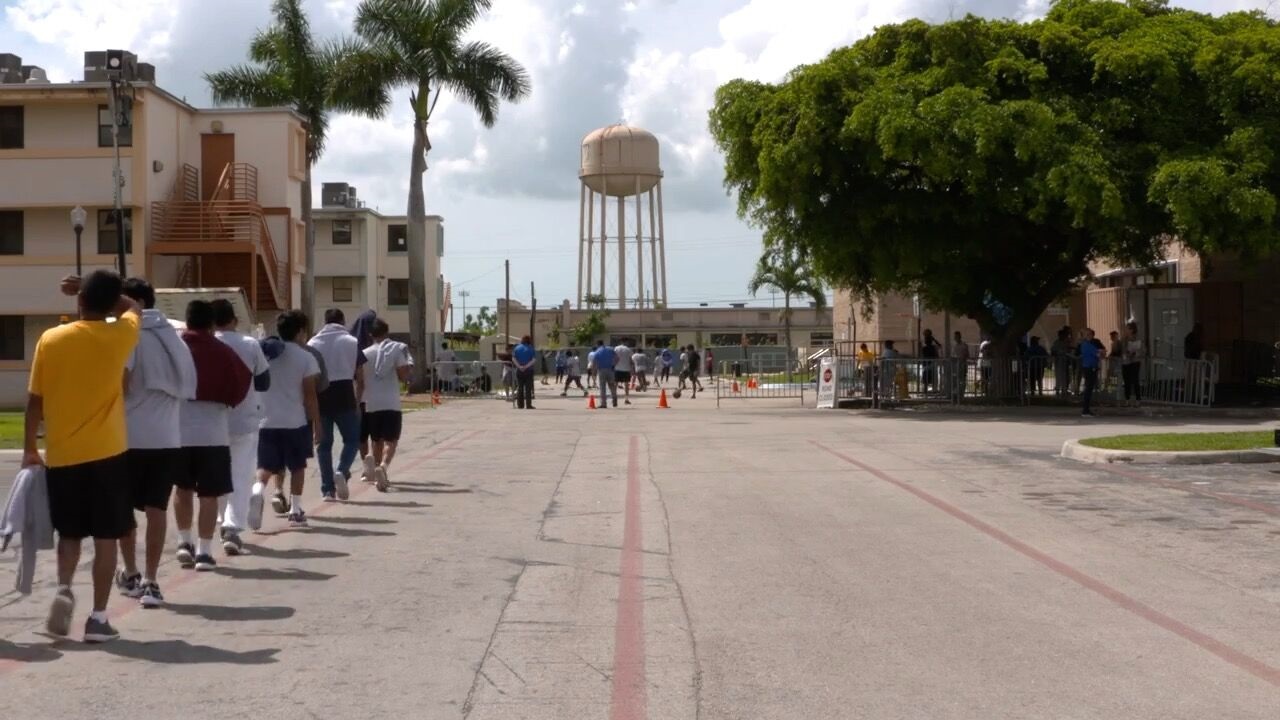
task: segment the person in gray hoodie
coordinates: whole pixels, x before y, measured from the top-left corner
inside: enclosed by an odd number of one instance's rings
[[[395,454],[402,426],[401,384],[408,381],[413,363],[407,345],[388,338],[389,328],[385,321],[378,319],[373,322],[372,333],[375,344],[365,350],[363,354],[367,362],[363,363],[364,395],[366,422],[372,443],[371,453],[372,467],[368,469],[368,478],[375,482],[378,491],[386,491],[389,486],[388,469]]]
[[[137,599],[143,607],[159,607],[164,601],[157,579],[167,531],[167,512],[176,476],[183,471],[183,455],[180,431],[180,412],[184,403],[196,396],[197,376],[190,351],[164,313],[155,308],[155,291],[145,279],[131,278],[124,282],[123,293],[143,307],[140,340],[126,366],[124,379],[128,444],[126,462],[131,481],[133,507],[145,513],[146,520],[144,565],[140,573],[136,557],[137,528],[119,540],[122,565],[115,575],[116,586],[123,595]]]

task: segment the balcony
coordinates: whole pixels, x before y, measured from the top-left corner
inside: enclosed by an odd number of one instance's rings
[[[177,283],[178,287],[239,287],[245,290],[255,311],[288,309],[291,304],[288,262],[279,260],[257,193],[257,168],[247,163],[229,163],[225,168],[209,200],[199,201],[198,172],[193,166],[183,165],[169,201],[152,203],[150,223],[151,239],[147,247],[148,256],[185,256]]]

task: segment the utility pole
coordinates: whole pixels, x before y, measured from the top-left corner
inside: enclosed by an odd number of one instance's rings
[[[462,299],[462,305],[464,320],[464,327],[467,321],[467,312],[466,314],[467,306],[467,298],[471,295],[470,291],[464,289],[464,290],[459,291],[459,295]]]
[[[505,291],[504,314],[504,333],[505,337],[503,345],[510,344],[510,318],[511,314],[510,305],[511,301],[510,294],[510,264],[509,260],[504,260],[505,272]]]
[[[531,310],[529,328],[529,337],[534,340],[535,347],[537,344],[537,339],[535,335],[535,326],[537,310],[537,303],[534,282],[531,280],[530,286]]]

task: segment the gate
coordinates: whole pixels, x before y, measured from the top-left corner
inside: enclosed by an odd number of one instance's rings
[[[816,393],[816,384],[796,378],[788,382],[785,372],[773,373],[752,372],[749,368],[745,373],[741,363],[724,361],[720,363],[719,374],[714,380],[708,378],[708,382],[714,386],[718,408],[722,400],[785,399],[798,399],[803,406],[806,389],[812,388]]]
[[[504,373],[504,368],[509,368],[509,363],[501,361],[477,361],[436,362],[432,364],[429,381],[432,392],[448,398],[473,399],[501,399],[514,401],[514,373]]]

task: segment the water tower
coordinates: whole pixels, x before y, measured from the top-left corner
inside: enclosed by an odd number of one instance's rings
[[[667,299],[659,145],[655,136],[642,129],[619,124],[595,130],[584,138],[581,151],[580,236],[577,304],[581,309],[590,295],[603,296],[606,306],[620,309],[666,307]]]

